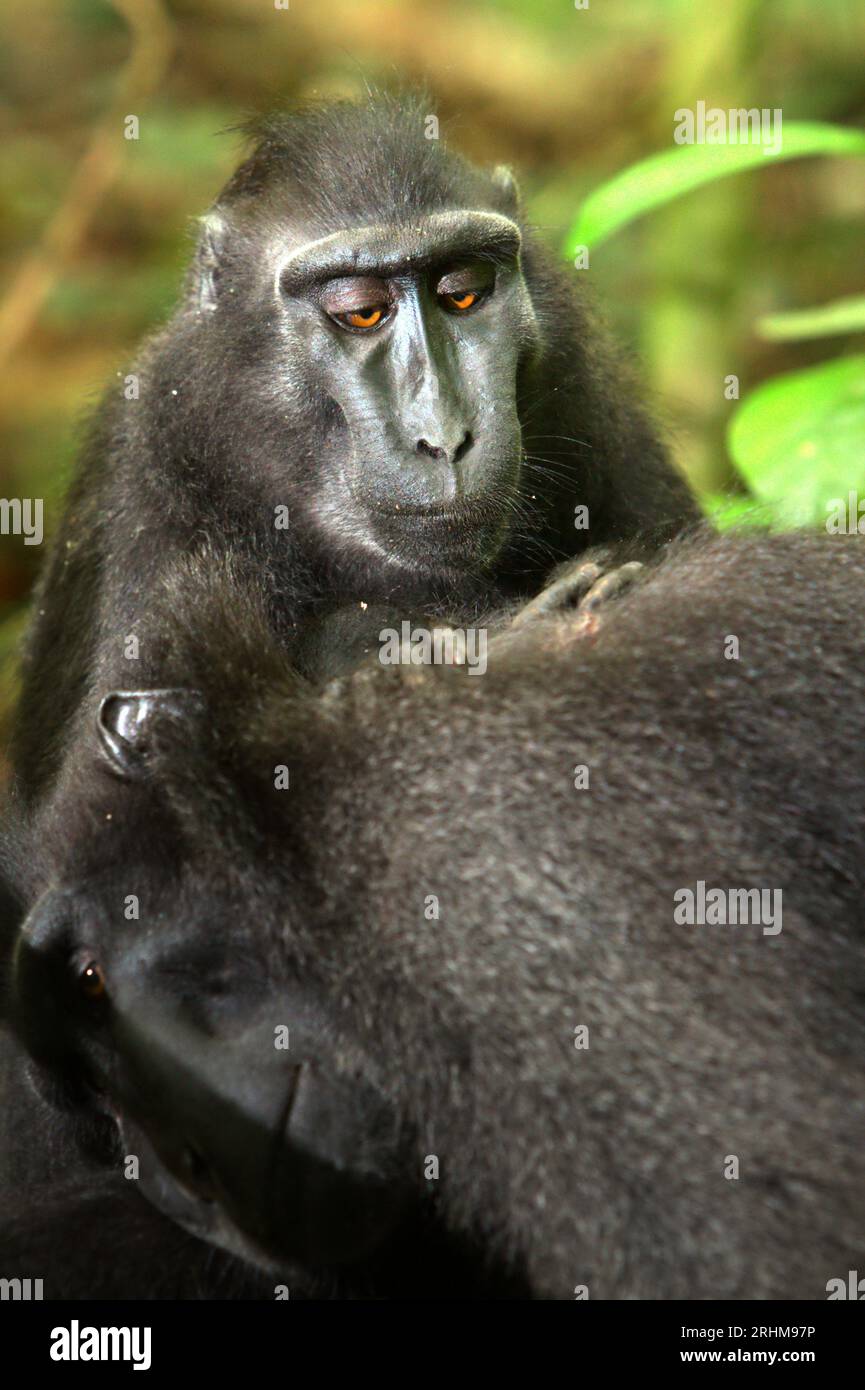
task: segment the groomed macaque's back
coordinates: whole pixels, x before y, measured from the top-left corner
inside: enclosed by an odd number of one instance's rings
[[[335,685],[313,706],[273,686],[245,720],[240,701],[203,756],[226,767],[235,821],[242,796],[267,843],[271,895],[285,905],[283,962],[331,988],[335,1018],[417,1130],[417,1170],[429,1165],[452,1222],[525,1259],[537,1294],[568,1299],[579,1285],[593,1297],[824,1298],[829,1280],[862,1265],[865,1206],[862,890],[865,783],[859,746],[865,694],[865,662],[855,621],[865,581],[865,549],[855,540],[737,535],[687,543],[605,613],[590,640],[577,619],[555,618],[490,644],[488,672],[377,668]],[[194,762],[166,768],[176,802],[205,838],[230,817],[196,805]],[[290,790],[273,790],[274,765],[290,767]]]

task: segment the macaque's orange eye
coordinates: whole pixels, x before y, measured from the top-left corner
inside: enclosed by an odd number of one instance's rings
[[[369,329],[378,325],[382,320],[385,314],[385,309],[380,306],[371,306],[347,313],[341,317],[352,327],[362,329]]]
[[[343,328],[359,333],[372,332],[383,326],[391,317],[393,305],[388,283],[379,277],[366,275],[362,276],[347,276],[331,280],[321,288],[318,294],[318,303],[329,318]]]
[[[105,978],[101,968],[96,961],[90,961],[83,968],[79,976],[79,987],[86,998],[93,1000],[102,998],[105,992]]]
[[[463,291],[453,294],[444,294],[442,297],[446,307],[458,311],[464,311],[470,308],[479,301],[479,293],[472,291]]]
[[[478,260],[454,264],[436,277],[435,292],[442,308],[451,314],[464,314],[485,303],[494,292],[496,283],[496,269],[491,263]]]

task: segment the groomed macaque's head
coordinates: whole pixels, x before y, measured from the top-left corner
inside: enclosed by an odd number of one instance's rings
[[[98,764],[93,767],[80,832],[67,835],[66,855],[54,861],[53,881],[25,918],[12,951],[3,1010],[31,1055],[32,1080],[48,1102],[72,1113],[87,1148],[129,1179],[154,1206],[196,1235],[271,1271],[314,1271],[354,1263],[376,1251],[404,1219],[414,1197],[404,1169],[402,1121],[339,1040],[339,1012],[320,997],[313,970],[300,979],[270,968],[288,899],[277,879],[257,890],[258,869],[224,864],[207,841],[194,844],[164,795],[156,750],[161,734],[193,744],[200,726],[198,698],[180,689],[109,694],[100,706],[97,727]],[[135,828],[143,798],[151,808],[151,830],[143,840]],[[239,815],[239,835],[253,828]]]
[[[539,348],[539,326],[523,267],[523,242],[513,181],[505,168],[477,172],[430,135],[430,123],[421,103],[379,99],[367,106],[340,105],[272,119],[252,129],[255,146],[204,220],[186,303],[167,354],[150,362],[165,388],[173,422],[185,432],[190,456],[229,468],[234,483],[264,491],[268,505],[288,507],[292,531],[328,556],[374,564],[386,584],[405,572],[424,580],[486,567],[498,556],[520,514],[521,428],[517,402],[519,378]]]

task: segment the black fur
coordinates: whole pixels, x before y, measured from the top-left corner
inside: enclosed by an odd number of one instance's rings
[[[431,1193],[448,1228],[525,1271],[534,1296],[568,1299],[583,1284],[593,1298],[823,1298],[827,1281],[863,1265],[865,1158],[862,1147],[865,966],[861,919],[865,790],[859,746],[865,677],[856,613],[865,581],[865,550],[854,538],[730,536],[684,544],[606,611],[593,640],[572,617],[551,618],[495,640],[485,677],[453,669],[365,669],[313,697],[272,642],[259,589],[209,555],[181,563],[162,591],[175,634],[164,665],[171,685],[180,671],[211,702],[208,715],[169,713],[148,735],[146,792],[94,768],[84,789],[94,806],[114,808],[116,864],[69,854],[69,827],[45,821],[43,859],[25,865],[26,893],[47,880],[87,895],[86,934],[104,960],[109,999],[129,973],[128,951],[108,908],[150,851],[162,862],[157,827],[164,827],[184,889],[160,877],[143,923],[156,961],[162,934],[175,956],[168,992],[215,969],[223,993],[206,989],[208,1038],[260,999],[312,999],[323,1037],[320,1067],[361,1077],[399,1118],[405,1181]],[[758,926],[676,926],[673,894],[701,881],[715,888],[783,890],[783,931],[771,937]],[[147,794],[164,799],[149,843],[124,843],[124,799]],[[63,1064],[71,1075],[96,1044],[80,1026]],[[574,789],[574,765],[590,767],[590,788]],[[274,767],[290,767],[290,789],[274,788]],[[438,1180],[422,1179],[427,1155],[440,1160]],[[574,1029],[589,1028],[589,1050],[574,1050]],[[724,657],[730,634],[740,639],[739,660]],[[424,916],[428,894],[439,898],[438,919]],[[729,1155],[741,1163],[737,1180],[724,1177]],[[220,941],[224,971],[206,948]]]

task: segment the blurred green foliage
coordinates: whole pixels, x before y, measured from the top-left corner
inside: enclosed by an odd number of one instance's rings
[[[769,507],[772,520],[781,526],[824,525],[832,501],[854,490],[865,496],[865,355],[853,355],[802,371],[784,374],[760,386],[740,405],[729,430],[730,451],[753,496]]]
[[[583,245],[595,247],[612,234],[637,218],[718,179],[764,167],[767,161],[776,162],[812,155],[865,155],[865,133],[823,123],[794,122],[783,125],[783,145],[770,156],[759,143],[722,145],[696,144],[682,146],[649,158],[625,170],[586,198],[565,242],[565,254],[572,258]]]
[[[750,495],[741,497],[703,493],[705,510],[720,527],[750,523],[786,527],[824,524],[839,495],[865,490],[865,358],[860,355],[780,376],[757,388],[737,410],[728,427],[729,452]],[[694,144],[655,156],[627,169],[588,196],[565,241],[565,254],[577,260],[634,220],[717,179],[759,168],[768,157],[759,144],[722,145]],[[827,306],[795,313],[764,317],[758,327],[764,336],[780,341],[865,332],[865,296],[851,296]],[[783,125],[783,140],[770,158],[777,161],[812,155],[865,155],[865,133],[825,124],[796,122]]]

